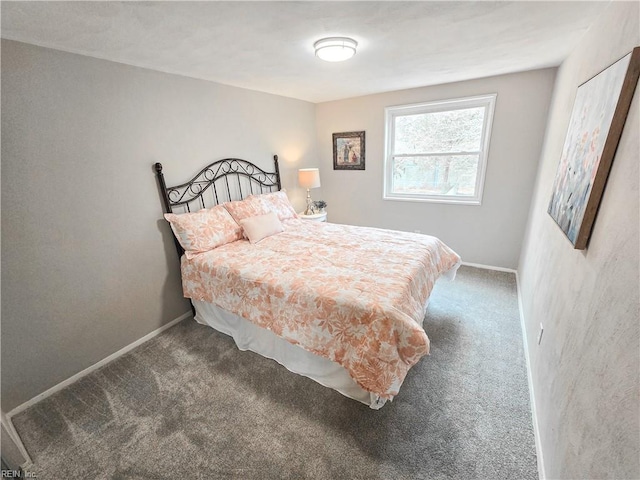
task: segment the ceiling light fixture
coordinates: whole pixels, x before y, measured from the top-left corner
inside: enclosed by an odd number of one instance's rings
[[[346,60],[354,56],[356,52],[357,42],[351,38],[343,37],[331,37],[327,38],[321,39],[314,43],[315,53],[316,56],[323,60],[331,62],[337,62]]]

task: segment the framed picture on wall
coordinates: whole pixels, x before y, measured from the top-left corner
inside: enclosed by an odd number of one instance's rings
[[[365,170],[365,131],[357,132],[333,133],[333,162],[334,170]]]
[[[636,47],[633,51],[578,87],[566,137],[554,184],[548,212],[569,239],[576,249],[586,249],[611,166],[630,106],[640,73],[640,47]]]

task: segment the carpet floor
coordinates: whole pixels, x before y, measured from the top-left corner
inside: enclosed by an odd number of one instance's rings
[[[425,357],[411,370],[397,398],[376,412],[252,352],[239,352],[231,338],[187,319],[120,358],[13,417],[13,422],[34,462],[30,469],[40,479],[361,479],[537,479],[536,455],[514,274],[462,267],[454,282],[440,281],[434,289],[424,326],[432,342],[431,356]]]

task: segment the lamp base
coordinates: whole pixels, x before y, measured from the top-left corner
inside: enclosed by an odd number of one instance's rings
[[[307,197],[306,202],[307,200],[306,209],[304,212],[304,215],[309,215],[313,214],[311,207],[312,203],[312,200],[310,194],[310,189],[307,189]]]

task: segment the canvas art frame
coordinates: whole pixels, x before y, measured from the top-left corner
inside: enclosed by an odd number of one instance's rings
[[[333,166],[334,170],[365,170],[365,131],[350,132],[333,133]]]
[[[629,53],[578,87],[566,137],[552,192],[548,212],[576,249],[585,249],[588,243],[607,179],[623,129],[640,73],[640,47],[636,47]]]

